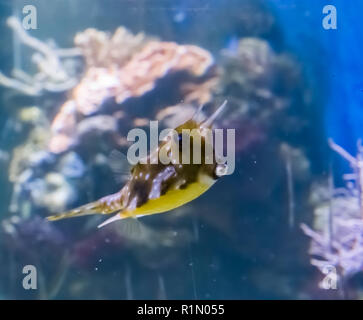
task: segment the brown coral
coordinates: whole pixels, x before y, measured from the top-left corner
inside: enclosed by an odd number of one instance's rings
[[[50,151],[57,153],[65,150],[73,143],[72,138],[76,128],[77,118],[77,111],[76,104],[74,100],[70,100],[63,104],[58,113],[55,117],[52,123],[51,129],[53,135],[49,143],[49,147]]]
[[[141,34],[134,36],[123,28],[118,28],[112,38],[103,32],[93,29],[89,29],[77,35],[74,42],[83,52],[86,62],[87,70],[82,80],[72,93],[72,99],[68,101],[61,107],[52,124],[52,130],[53,136],[50,143],[50,150],[55,153],[63,152],[71,146],[75,139],[71,138],[76,129],[77,121],[98,111],[103,102],[107,99],[113,99],[117,104],[121,104],[131,97],[139,97],[152,90],[156,85],[158,80],[163,78],[167,75],[179,72],[185,72],[189,75],[186,82],[179,84],[181,93],[185,95],[185,101],[196,101],[200,103],[208,102],[211,97],[211,93],[217,82],[215,73],[208,73],[213,63],[213,58],[209,52],[199,47],[192,45],[179,45],[173,42],[162,42],[155,40],[150,40]]]
[[[206,51],[198,47],[189,45],[184,46],[171,42],[165,42],[151,41],[141,51],[135,54],[125,66],[119,69],[113,65],[109,68],[90,68],[81,82],[74,90],[74,97],[77,104],[78,111],[84,115],[89,115],[96,111],[105,99],[114,97],[116,102],[120,104],[130,97],[138,97],[153,89],[157,80],[162,78],[168,74],[179,71],[186,71],[196,77],[202,76],[206,72],[213,62],[212,56]]]
[[[202,76],[213,63],[213,58],[208,52],[196,46],[190,45],[179,45],[173,42],[158,42],[154,41],[149,43],[138,53],[130,61],[120,72],[121,81],[120,85],[116,90],[116,102],[121,103],[130,96],[135,97],[140,96],[154,88],[156,81],[169,73],[180,71],[186,71],[196,77]]]
[[[125,27],[118,27],[112,36],[105,32],[90,28],[78,33],[75,37],[74,42],[77,47],[81,50],[86,62],[87,68],[95,67],[104,68],[108,68],[112,66],[121,66],[127,62],[136,51],[140,50],[148,39],[142,32],[136,35],[131,34]]]

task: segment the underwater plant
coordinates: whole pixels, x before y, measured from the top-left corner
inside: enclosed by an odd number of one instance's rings
[[[80,56],[81,52],[78,48],[62,49],[54,47],[31,36],[25,31],[21,23],[17,18],[12,16],[7,19],[7,24],[13,31],[22,44],[32,49],[36,52],[31,55],[31,62],[35,64],[37,69],[37,74],[31,75],[22,70],[16,68],[12,71],[13,78],[7,76],[0,72],[0,85],[10,88],[30,96],[39,96],[47,92],[62,92],[67,91],[74,87],[78,82],[78,78],[74,71],[74,66],[70,61],[76,57]]]
[[[340,288],[344,289],[346,282],[356,274],[363,271],[363,191],[362,187],[363,179],[363,147],[360,140],[357,144],[357,152],[356,156],[352,156],[348,152],[331,140],[329,140],[329,146],[344,159],[348,161],[354,173],[343,174],[343,179],[347,181],[346,187],[339,188],[335,188],[331,178],[327,187],[315,187],[313,190],[316,205],[315,212],[315,225],[314,230],[305,224],[300,225],[303,231],[311,240],[309,253],[312,255],[311,264],[315,266],[324,274],[332,276],[331,280],[336,289],[340,283]],[[327,289],[327,283],[323,281],[319,284],[322,288]]]

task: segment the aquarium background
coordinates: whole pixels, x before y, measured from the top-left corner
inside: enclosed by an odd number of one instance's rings
[[[362,297],[363,233],[360,200],[362,196],[359,179],[343,180],[342,175],[360,169],[329,148],[328,137],[360,161],[357,140],[362,137],[361,29],[360,25],[363,3],[359,1],[219,0],[55,0],[13,1],[0,0],[0,102],[0,299],[358,299]],[[201,103],[207,116],[227,98],[229,105],[216,126],[236,129],[236,169],[233,175],[224,177],[200,198],[172,212],[141,218],[141,225],[126,226],[119,222],[97,230],[104,217],[91,216],[54,222],[45,221],[45,217],[86,203],[117,191],[122,187],[127,167],[120,158],[117,166],[109,156],[116,150],[125,153],[127,132],[134,127],[147,127],[149,120],[159,120],[162,126],[169,127],[191,116]],[[52,53],[46,56],[37,42],[32,48],[8,25],[9,17],[23,19],[23,7],[30,4],[37,8],[37,29],[25,33],[45,45]],[[322,26],[324,5],[335,5],[337,12],[337,29],[326,30]],[[38,277],[36,290],[23,289],[23,268],[27,265],[35,265]],[[155,73],[143,72],[137,59],[139,53],[148,48]],[[173,61],[173,49],[190,45],[197,46],[194,52],[185,47],[185,64]],[[115,90],[106,89],[115,81],[114,72],[123,71],[122,85],[128,78],[127,92],[119,84]],[[168,48],[169,41],[174,43],[169,54],[153,60],[155,51]],[[123,27],[117,37],[111,38],[118,27]],[[52,62],[53,53],[58,58],[59,66]],[[63,55],[60,48],[74,48]],[[151,40],[158,45],[149,48]],[[199,61],[208,61],[204,68]]]

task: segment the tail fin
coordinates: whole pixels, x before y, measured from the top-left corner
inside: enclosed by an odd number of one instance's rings
[[[54,221],[67,218],[83,216],[83,215],[87,215],[107,213],[112,213],[110,212],[104,212],[104,204],[99,201],[95,201],[79,207],[64,213],[59,214],[47,217],[47,220],[52,221]]]

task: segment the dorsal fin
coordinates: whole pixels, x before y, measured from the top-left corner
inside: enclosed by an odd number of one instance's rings
[[[120,184],[124,182],[130,177],[131,173],[131,166],[127,159],[127,156],[121,152],[115,149],[113,150],[112,150],[108,158],[109,164],[115,179],[116,183]]]

